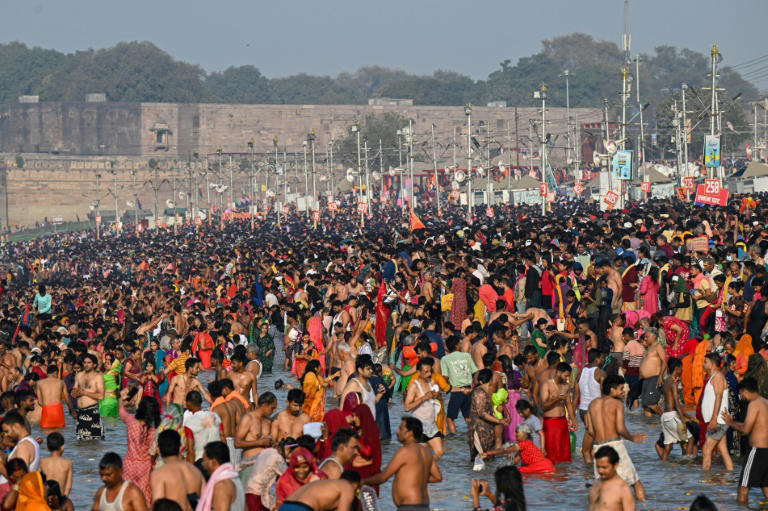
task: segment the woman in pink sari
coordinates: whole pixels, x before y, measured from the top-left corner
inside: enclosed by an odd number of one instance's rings
[[[659,311],[659,293],[660,285],[658,281],[658,269],[652,266],[647,275],[644,276],[640,284],[639,293],[642,304],[642,309],[646,311],[649,315],[653,315]]]

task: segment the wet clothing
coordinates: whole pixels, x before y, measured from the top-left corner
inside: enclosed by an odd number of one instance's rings
[[[570,435],[568,423],[565,417],[553,418],[544,417],[542,426],[547,454],[547,456],[553,463],[568,462],[572,462],[571,452]]]
[[[78,409],[76,433],[76,437],[78,441],[97,440],[102,440],[105,438],[104,429],[99,411],[99,405],[95,404],[90,406]]]

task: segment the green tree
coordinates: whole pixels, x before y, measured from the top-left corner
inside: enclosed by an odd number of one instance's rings
[[[230,67],[221,72],[214,72],[206,77],[205,84],[208,94],[219,102],[228,103],[256,104],[269,102],[271,93],[269,80],[261,74],[259,70],[253,66],[248,65],[237,67]]]
[[[382,146],[384,159],[383,164],[385,171],[390,167],[398,167],[399,163],[398,144],[398,137],[397,132],[408,125],[409,119],[397,113],[391,112],[386,112],[379,115],[368,115],[360,124],[361,159],[365,157],[362,147],[365,140],[368,142],[369,169],[379,169],[378,157],[379,139]],[[358,162],[357,155],[357,135],[351,131],[351,125],[347,136],[337,141],[334,147],[334,159],[341,162],[345,168],[352,168],[357,169]],[[403,160],[405,160],[407,152],[404,142],[401,138]]]

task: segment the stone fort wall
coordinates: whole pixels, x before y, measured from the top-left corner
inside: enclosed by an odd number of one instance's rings
[[[466,118],[462,107],[338,105],[249,105],[150,103],[106,103],[37,103],[0,105],[0,170],[7,169],[0,186],[7,185],[9,223],[31,225],[47,216],[60,215],[66,220],[85,219],[94,200],[99,200],[102,209],[114,210],[114,171],[117,175],[118,208],[125,210],[126,200],[138,197],[145,209],[153,209],[156,188],[160,210],[172,195],[173,175],[177,180],[177,190],[192,190],[192,169],[196,169],[205,207],[208,193],[201,170],[207,157],[208,166],[218,170],[217,147],[223,150],[224,176],[209,175],[209,182],[220,181],[229,184],[228,162],[231,155],[235,161],[233,175],[235,197],[247,195],[250,171],[239,168],[239,160],[248,153],[248,141],[254,139],[254,150],[259,159],[274,152],[273,139],[277,135],[280,152],[286,150],[294,173],[291,191],[303,188],[303,156],[300,162],[292,159],[295,154],[303,155],[303,144],[311,130],[315,132],[318,160],[323,160],[329,141],[344,138],[356,120],[363,120],[368,115],[394,111],[412,120],[416,141],[428,141],[434,123],[437,143],[447,147],[456,132],[459,162],[464,161],[466,152]],[[507,148],[528,148],[529,121],[541,119],[539,109],[532,107],[472,107],[472,130],[481,141],[489,135]],[[550,156],[554,165],[562,164],[565,156],[566,111],[561,108],[548,109],[548,131],[559,138]],[[601,121],[600,109],[571,109],[574,126]],[[147,167],[150,159],[157,160],[159,168],[157,175]],[[0,218],[5,225],[5,210],[0,206]],[[24,158],[23,168],[18,167],[16,157]],[[521,166],[528,162],[520,157]]]

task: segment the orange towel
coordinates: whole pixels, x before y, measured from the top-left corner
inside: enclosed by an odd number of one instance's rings
[[[42,413],[40,425],[42,429],[64,429],[66,426],[66,422],[63,407],[60,403],[56,405],[50,405],[42,406]]]

